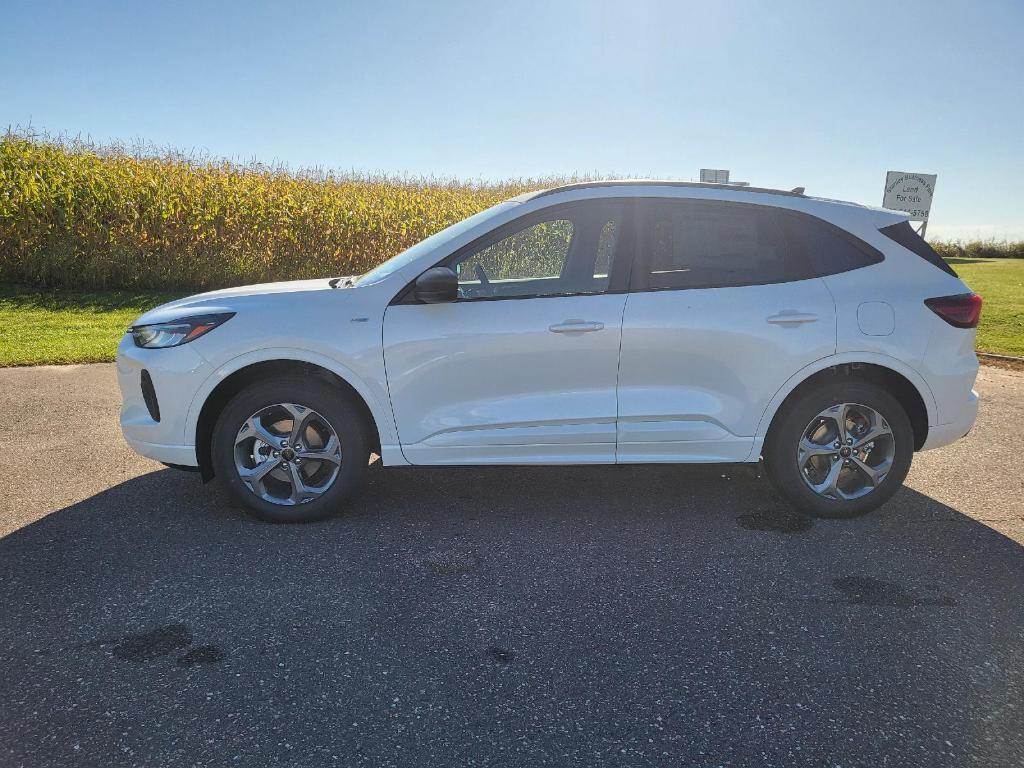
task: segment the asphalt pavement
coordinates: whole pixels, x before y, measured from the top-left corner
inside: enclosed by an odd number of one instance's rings
[[[897,766],[1024,765],[1024,464],[1019,433],[1024,416],[1024,373],[984,368],[978,381],[983,405],[976,430],[955,446],[917,456],[906,487],[874,515],[851,521],[813,521],[790,513],[753,470],[736,467],[661,467],[374,469],[368,491],[345,515],[307,527],[260,524],[229,506],[215,486],[133,455],[120,439],[112,365],[0,369],[0,478],[0,766]]]

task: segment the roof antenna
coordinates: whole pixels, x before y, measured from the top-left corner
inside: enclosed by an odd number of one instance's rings
[[[794,194],[800,195],[804,195],[805,193],[805,187],[801,186],[799,186],[792,189],[791,192]]]

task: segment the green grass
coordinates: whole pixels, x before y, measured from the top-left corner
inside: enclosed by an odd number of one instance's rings
[[[128,325],[143,312],[177,296],[172,294],[119,291],[105,292],[43,291],[12,286],[0,286],[0,366],[79,363],[110,361],[114,359],[116,348]]]
[[[979,351],[1024,357],[1024,259],[947,258],[947,260],[970,287],[983,297],[982,319],[979,326],[976,346]]]
[[[14,286],[0,286],[0,366],[101,362],[113,360],[117,345],[127,325],[143,312],[184,293],[112,291],[94,292],[31,289]],[[1024,357],[1024,259],[951,258],[947,259],[971,288],[981,294],[985,300],[977,347],[981,351]]]

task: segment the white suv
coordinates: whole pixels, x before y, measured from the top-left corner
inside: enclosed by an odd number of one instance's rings
[[[807,513],[832,517],[856,516],[880,505],[900,487],[915,451],[943,446],[967,434],[977,415],[975,338],[981,301],[911,228],[905,214],[777,190],[659,181],[577,183],[512,199],[445,229],[362,276],[266,284],[211,292],[167,304],[139,317],[119,346],[117,369],[124,401],[121,422],[126,441],[141,455],[218,478],[240,504],[266,521],[305,521],[331,514],[362,487],[372,452],[386,465],[701,463],[763,461],[778,492]]]

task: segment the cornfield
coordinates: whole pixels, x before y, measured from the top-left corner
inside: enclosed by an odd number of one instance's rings
[[[981,240],[977,241],[939,241],[930,243],[937,252],[945,258],[989,259],[994,258],[1024,258],[1024,242],[992,240]]]
[[[255,282],[361,273],[437,231],[495,203],[525,191],[559,183],[554,180],[520,180],[494,184],[472,184],[449,180],[370,177],[217,162],[202,162],[174,153],[156,153],[10,133],[0,138],[0,281],[38,287],[70,287],[86,289],[211,289]]]
[[[499,183],[465,183],[452,180],[374,177],[200,160],[173,152],[158,152],[44,137],[27,132],[9,132],[0,138],[0,281],[40,288],[201,290],[256,282],[361,273],[452,223],[516,194],[560,183],[564,179],[518,180]],[[935,243],[943,256],[978,257],[1024,257],[1024,243]]]

